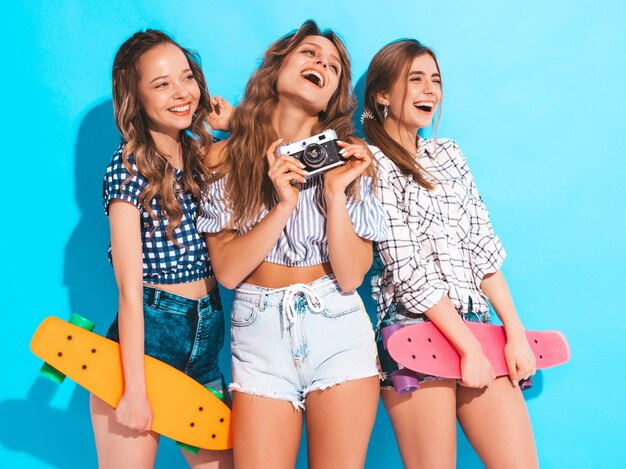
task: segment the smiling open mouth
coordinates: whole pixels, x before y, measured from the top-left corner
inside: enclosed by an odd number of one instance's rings
[[[413,105],[419,110],[425,112],[431,112],[434,108],[434,103],[430,102],[422,102],[424,101],[416,103]]]
[[[318,72],[314,70],[304,70],[301,74],[301,76],[309,81],[319,88],[322,88],[324,84],[324,80],[322,75]]]
[[[168,111],[175,113],[185,113],[189,111],[190,110],[190,106],[189,104],[185,104],[187,105],[173,107],[168,109]]]

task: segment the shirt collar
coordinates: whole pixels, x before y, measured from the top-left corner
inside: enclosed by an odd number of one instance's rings
[[[425,139],[418,135],[416,138],[418,151],[417,154],[418,159],[424,157],[428,157],[432,159],[434,158],[434,139]]]

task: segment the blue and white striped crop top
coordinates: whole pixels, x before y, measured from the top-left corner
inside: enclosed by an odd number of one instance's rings
[[[302,188],[298,202],[278,241],[264,261],[289,266],[312,266],[329,261],[326,233],[326,206],[323,194],[323,174],[310,177]],[[347,200],[347,209],[357,235],[364,239],[375,241],[386,239],[388,231],[386,214],[382,205],[372,192],[372,177],[361,177],[359,200]],[[198,232],[217,233],[227,228],[232,215],[227,209],[224,190],[226,176],[209,185],[200,206],[197,222]],[[242,235],[253,227],[238,231]],[[267,214],[267,210],[263,210],[260,220]]]

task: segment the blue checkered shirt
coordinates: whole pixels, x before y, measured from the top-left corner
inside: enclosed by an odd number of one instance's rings
[[[105,173],[103,184],[103,205],[107,215],[110,201],[114,199],[120,199],[131,203],[137,207],[140,213],[143,259],[143,281],[150,284],[174,284],[194,281],[212,277],[213,275],[204,238],[196,231],[196,204],[191,194],[186,192],[180,193],[179,200],[183,214],[181,222],[172,234],[177,243],[172,242],[166,235],[166,229],[169,223],[162,211],[158,198],[153,198],[149,205],[157,218],[153,218],[139,203],[139,197],[147,182],[138,170],[132,155],[128,158],[135,175],[131,178],[122,161],[122,151],[125,144],[123,142],[113,156],[112,160]],[[182,170],[174,169],[177,181],[182,175]],[[111,250],[109,245],[109,258],[112,262]]]
[[[486,298],[480,290],[480,283],[485,275],[499,270],[505,256],[505,252],[491,225],[488,213],[480,197],[464,156],[455,142],[447,139],[428,140],[420,139],[417,158],[421,166],[430,174],[429,178],[436,186],[432,192],[416,184],[410,176],[404,176],[395,164],[376,147],[370,147],[379,168],[378,183],[379,195],[387,213],[390,230],[389,239],[376,243],[376,256],[372,281],[373,296],[377,300],[379,321],[384,319],[390,307],[395,303],[411,314],[423,314],[447,294],[459,312],[489,312],[489,307]]]

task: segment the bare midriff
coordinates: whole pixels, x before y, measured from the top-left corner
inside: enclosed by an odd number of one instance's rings
[[[206,296],[217,287],[216,279],[214,277],[191,282],[175,284],[145,284],[145,285],[190,299],[198,300]]]
[[[302,283],[307,284],[332,273],[332,270],[329,262],[324,263],[311,266],[299,267],[288,266],[267,262],[263,262],[243,281],[246,283],[268,288],[280,288],[288,286],[295,283]]]

